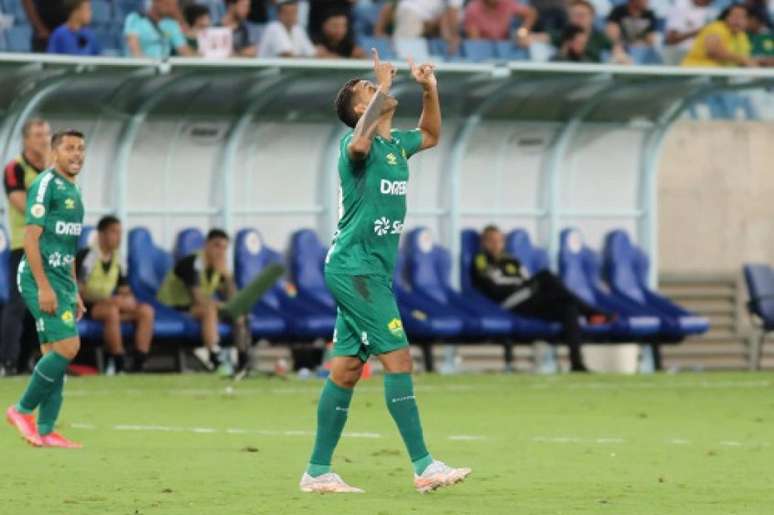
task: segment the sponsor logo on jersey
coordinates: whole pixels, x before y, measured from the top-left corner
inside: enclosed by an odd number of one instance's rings
[[[397,163],[397,157],[392,153],[388,153],[386,156],[386,160],[388,165],[396,165]]]
[[[61,319],[66,325],[70,326],[74,325],[74,316],[72,312],[73,311],[67,310],[62,313],[61,318]]]
[[[64,204],[66,209],[71,210],[75,208],[75,200],[71,198],[66,198]]]
[[[399,220],[392,221],[386,217],[381,217],[374,222],[374,231],[378,236],[393,235],[400,235],[403,230],[403,222]]]
[[[392,335],[399,338],[403,336],[403,328],[402,321],[397,318],[393,318],[387,325],[388,329]]]
[[[67,222],[61,221],[57,221],[55,228],[55,233],[58,235],[76,236],[80,236],[82,231],[82,224],[78,223]]]
[[[63,255],[59,252],[55,252],[50,254],[48,258],[48,265],[52,268],[67,267],[71,266],[75,259],[73,255]]]
[[[380,190],[382,194],[387,195],[401,196],[405,196],[407,192],[407,187],[408,181],[390,181],[386,179],[382,179],[380,185]]]
[[[42,204],[37,203],[33,205],[30,210],[32,216],[36,218],[40,218],[44,216],[46,212],[45,206]]]

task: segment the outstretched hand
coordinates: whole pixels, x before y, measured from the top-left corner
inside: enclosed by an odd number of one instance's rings
[[[420,65],[416,65],[411,57],[408,61],[411,74],[417,83],[421,85],[424,88],[433,88],[437,86],[437,80],[434,73],[434,65],[426,63]]]
[[[385,88],[389,88],[391,86],[392,80],[396,72],[395,66],[388,62],[381,62],[377,49],[373,48],[371,49],[373,62],[374,71],[377,81],[377,83]]]

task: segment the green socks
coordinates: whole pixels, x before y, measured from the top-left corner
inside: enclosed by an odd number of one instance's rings
[[[54,388],[49,397],[40,403],[37,422],[39,434],[43,436],[53,432],[55,424],[59,414],[63,401],[63,397],[62,393],[64,384],[64,375],[55,383]]]
[[[317,430],[314,447],[307,473],[314,477],[330,472],[332,456],[339,440],[346,422],[349,408],[353,393],[352,389],[343,388],[335,384],[331,379],[326,379],[318,404],[317,419]]]
[[[432,463],[432,459],[425,445],[419,414],[414,394],[411,374],[406,373],[386,374],[384,376],[384,386],[385,400],[389,411],[396,423],[410,456],[416,474],[420,475]]]
[[[16,408],[22,413],[31,413],[49,397],[56,388],[57,383],[63,379],[70,361],[60,354],[50,351],[38,362],[34,370],[27,387]]]

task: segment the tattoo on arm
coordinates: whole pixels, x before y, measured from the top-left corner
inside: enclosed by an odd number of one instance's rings
[[[364,113],[359,120],[353,132],[353,139],[358,139],[364,137],[370,139],[372,138],[378,121],[382,113],[382,110],[388,97],[380,91],[377,91]]]

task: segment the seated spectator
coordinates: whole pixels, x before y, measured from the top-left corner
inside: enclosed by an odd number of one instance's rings
[[[648,0],[630,0],[625,4],[619,5],[612,10],[607,19],[606,31],[610,39],[615,43],[622,43],[625,47],[640,46],[654,47],[656,41],[656,17],[653,11],[648,8]]]
[[[592,308],[567,289],[559,278],[547,271],[542,271],[531,277],[518,260],[504,252],[504,236],[496,226],[490,225],[485,228],[481,237],[481,251],[475,256],[471,273],[474,286],[504,308],[524,316],[563,323],[563,341],[569,346],[571,367],[572,371],[586,371],[581,352],[581,334],[580,317],[584,317],[593,324],[609,322],[609,316]],[[577,36],[584,33],[577,28],[573,30]]]
[[[537,20],[537,11],[528,5],[523,4],[516,0],[473,0],[467,4],[464,14],[464,31],[467,38],[476,39],[506,40],[510,38],[511,29],[516,19],[521,19],[521,24],[516,33],[516,41],[519,46],[525,48],[529,46],[531,31]]]
[[[456,54],[461,44],[460,29],[460,12],[465,0],[389,0],[384,5],[374,30],[374,35],[382,37],[386,36],[388,26],[392,24],[394,37],[401,38],[440,37],[444,39],[448,46],[449,53]]]
[[[115,216],[104,216],[97,225],[97,237],[93,246],[80,250],[76,257],[76,272],[80,293],[87,307],[86,316],[104,324],[103,336],[109,359],[108,369],[120,374],[125,368],[124,360],[125,352],[121,330],[121,321],[128,321],[135,324],[134,347],[131,372],[141,372],[150,349],[154,325],[154,310],[152,306],[138,302],[132,293],[122,269],[119,249],[122,238],[121,222]]]
[[[33,52],[46,52],[48,47],[48,41],[52,32],[67,21],[69,12],[65,4],[65,0],[11,0],[14,1],[21,1],[28,20],[33,29],[31,45]]]
[[[588,55],[587,48],[589,37],[585,30],[579,26],[575,25],[568,25],[564,30],[560,39],[557,53],[550,59],[555,62],[593,62]]]
[[[596,12],[592,4],[587,0],[573,0],[569,6],[567,15],[570,25],[574,25],[583,29],[587,36],[587,42],[585,48],[584,61],[599,63],[603,61],[603,52],[611,52],[611,61],[620,64],[630,64],[631,60],[620,42],[614,45],[605,33],[595,27]],[[562,31],[551,33],[551,43],[557,48],[562,47]]]
[[[124,33],[129,57],[143,57],[157,59],[164,59],[170,57],[174,52],[183,56],[195,56],[194,52],[188,45],[180,24],[175,18],[179,13],[177,0],[151,0],[150,8],[145,12],[132,12],[125,18]]]
[[[774,66],[774,35],[771,30],[767,27],[765,17],[758,11],[751,11],[749,15],[748,24],[748,35],[751,45],[751,54],[762,66]]]
[[[219,323],[222,315],[220,309],[225,301],[234,296],[237,290],[227,263],[229,236],[221,229],[211,229],[207,235],[204,248],[200,251],[180,259],[167,274],[157,294],[157,300],[167,306],[188,313],[201,323],[203,346],[194,349],[194,356],[209,370],[214,370],[220,362],[220,346]],[[250,335],[247,328],[246,320],[243,316],[230,321],[233,326],[235,346],[239,349],[238,368],[242,370],[247,364],[247,352]]]
[[[538,32],[561,34],[562,30],[568,25],[567,12],[567,0],[532,0],[528,3],[535,8],[538,14],[538,20],[534,28]]]
[[[267,25],[259,45],[259,57],[265,58],[288,57],[313,57],[317,54],[315,48],[305,31],[298,22],[298,5],[296,0],[280,0],[277,13],[277,20],[271,22]]]
[[[225,0],[227,10],[221,21],[221,25],[231,29],[233,33],[233,48],[234,56],[239,57],[255,57],[257,53],[256,45],[250,41],[250,32],[247,25],[247,18],[249,14],[250,6],[249,0]]]
[[[679,63],[691,47],[696,36],[702,28],[713,20],[717,15],[716,11],[711,4],[711,0],[678,0],[668,11],[666,19],[666,37],[665,41],[668,48],[668,60],[673,64]]]
[[[273,2],[273,0],[250,0],[251,6],[248,18],[249,22],[262,26],[268,23],[269,19],[269,7]]]
[[[347,18],[348,29],[352,27],[353,15],[353,9],[358,0],[309,0],[309,9],[307,25],[308,34],[314,42],[322,35],[324,22],[329,18],[332,13],[337,13]],[[348,32],[352,35],[352,31]]]
[[[746,6],[748,10],[748,16],[757,16],[768,30],[774,30],[774,23],[771,18],[770,11],[774,9],[774,4],[770,4],[768,0],[743,0],[742,4]]]
[[[696,37],[690,50],[683,60],[682,66],[712,67],[739,66],[757,66],[757,62],[751,57],[751,45],[746,32],[748,21],[748,9],[743,5],[733,5],[724,10],[719,19],[703,28]]]
[[[50,36],[47,53],[72,55],[95,56],[101,54],[101,47],[94,34],[88,26],[91,22],[92,16],[91,4],[90,0],[71,0],[67,3],[71,8],[67,22],[56,29]]]
[[[197,4],[192,4],[185,7],[184,12],[184,16],[188,25],[191,29],[186,35],[186,41],[188,46],[194,51],[198,51],[198,35],[212,26],[212,22],[209,9],[205,6]]]
[[[318,56],[326,58],[364,58],[366,54],[364,50],[355,43],[354,39],[349,31],[348,22],[346,15],[342,13],[333,12],[323,21],[321,34],[313,39],[316,46]]]

